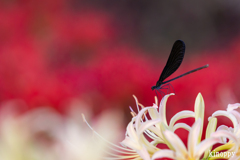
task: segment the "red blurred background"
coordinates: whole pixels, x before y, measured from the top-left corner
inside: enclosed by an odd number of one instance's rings
[[[0,102],[15,99],[23,99],[27,104],[26,110],[44,106],[50,106],[63,113],[68,109],[66,103],[73,98],[78,98],[86,102],[96,114],[109,108],[119,108],[125,112],[126,124],[131,118],[128,106],[136,107],[132,94],[136,95],[141,103],[146,106],[151,105],[154,101],[155,92],[151,90],[151,86],[155,85],[171,51],[172,44],[178,39],[182,39],[186,44],[186,52],[184,60],[180,68],[170,78],[175,77],[192,69],[208,64],[210,67],[172,82],[176,95],[169,98],[167,113],[168,117],[172,117],[177,112],[184,109],[194,110],[194,102],[198,92],[202,93],[206,106],[206,118],[212,114],[216,109],[225,109],[228,103],[240,102],[240,85],[238,81],[240,77],[240,70],[238,66],[240,58],[239,34],[240,28],[240,17],[239,2],[229,1],[192,2],[184,3],[177,1],[173,2],[163,1],[146,1],[142,0],[136,1],[116,1],[104,0],[100,1],[66,0],[53,1],[41,0],[1,0],[0,6]]]

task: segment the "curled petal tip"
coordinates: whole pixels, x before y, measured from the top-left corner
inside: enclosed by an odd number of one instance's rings
[[[83,121],[86,122],[86,120],[84,114],[82,114]]]

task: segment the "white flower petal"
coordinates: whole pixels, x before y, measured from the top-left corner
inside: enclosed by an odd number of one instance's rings
[[[171,131],[176,132],[174,131],[180,128],[186,129],[188,131],[192,130],[190,129],[192,128],[188,125],[184,123],[176,123],[178,124],[174,125],[173,130]]]
[[[161,118],[156,108],[152,108],[148,110],[149,112],[149,116],[150,114],[151,119],[156,119]]]
[[[217,122],[217,118],[211,118],[208,124],[206,131],[205,137],[206,139],[210,137],[212,133],[214,133],[216,130]],[[209,154],[211,149],[213,148],[211,147],[209,147],[209,148],[205,150],[204,158],[207,158]]]
[[[174,125],[176,121],[184,118],[195,117],[195,113],[191,111],[182,111],[177,113],[171,118],[170,123],[169,127],[171,131],[172,130]]]
[[[151,160],[150,156],[147,150],[143,145],[142,148],[142,149],[137,151],[137,152],[141,157],[143,160]]]
[[[198,142],[202,141],[201,140],[203,127],[204,121],[204,116],[205,106],[203,98],[201,94],[202,93],[199,93],[195,101],[195,108],[194,106],[195,114],[195,121],[196,121],[200,118],[202,121],[199,133]]]
[[[162,99],[160,103],[159,110],[159,114],[162,119],[162,120],[165,124],[166,125],[167,125],[166,114],[166,105],[167,99],[170,97],[168,96],[175,95],[174,93],[170,93],[172,94],[165,95]]]
[[[201,123],[201,119],[199,118],[194,124],[192,127],[192,129],[190,131],[188,138],[188,147],[189,153],[191,157],[194,157],[195,147],[196,147],[198,143],[198,139],[200,132]]]
[[[170,143],[177,153],[181,153],[182,156],[183,154],[183,156],[187,154],[187,150],[181,139],[175,134],[172,132],[168,130],[167,129],[164,133],[165,136],[169,143]]]
[[[202,93],[199,93],[195,101],[195,107],[194,108],[196,116],[195,119],[197,122],[198,118],[202,118],[200,119],[204,120],[204,114],[205,106],[203,98],[201,94]]]
[[[204,152],[204,151],[209,150],[209,148],[213,146],[214,144],[219,143],[221,142],[220,138],[208,138],[210,139],[206,139],[201,142],[196,148],[195,153],[194,151],[195,158],[199,159],[200,157]]]
[[[233,128],[231,127],[229,127],[225,125],[220,125],[217,129],[217,131],[219,131],[223,130],[228,131],[233,133]],[[226,137],[222,137],[222,139],[221,137],[222,143],[227,143],[227,138]]]
[[[224,130],[229,131],[229,127],[225,125],[220,125],[217,129],[217,131],[222,130]]]
[[[149,110],[148,111],[150,116],[152,120],[157,119],[161,119],[161,118],[156,108],[149,108]],[[158,124],[156,124],[156,126],[159,130],[160,129],[160,125]]]
[[[217,118],[214,118],[214,117],[210,119],[207,127],[206,132],[205,138],[209,138],[212,133],[215,132],[217,124]]]
[[[212,133],[211,137],[219,138],[224,137],[225,137],[233,141],[235,145],[234,147],[237,151],[239,147],[239,143],[237,137],[232,133],[228,131],[222,130]]]
[[[154,132],[150,134],[154,134],[155,139],[158,139],[163,140],[164,139],[162,134],[161,129],[159,129],[156,127],[149,127],[148,130],[151,130],[149,131]],[[156,134],[156,135],[155,136],[155,134]],[[156,136],[157,136],[157,137],[156,138]]]
[[[129,137],[125,137],[125,139],[121,142],[119,143],[122,145],[125,147],[126,147],[136,150],[141,150],[142,148],[138,142],[137,142],[133,139]]]
[[[151,144],[155,146],[158,144],[164,144],[164,142],[165,141],[156,139],[152,141]]]
[[[224,111],[217,111],[213,113],[212,116],[213,117],[219,116],[223,116],[227,117],[232,121],[234,128],[234,132],[236,133],[238,131],[239,127],[238,126],[238,122],[234,115],[233,116],[230,112]]]
[[[231,157],[229,160],[239,160],[240,158],[240,156],[238,156],[235,154],[232,156]]]
[[[144,135],[141,135],[140,137],[140,141],[143,146],[146,147],[147,151],[152,154],[159,150],[160,149],[156,147],[156,146],[149,142],[149,139],[148,141]]]
[[[153,103],[153,106],[151,106],[157,109],[158,108],[157,104]]]
[[[228,104],[227,111],[231,111],[236,109],[240,107],[240,103],[236,103],[234,104]]]
[[[151,126],[156,125],[154,124],[158,123],[162,121],[159,119],[155,119],[157,120],[153,120],[145,122],[142,123],[137,134],[138,134],[138,136],[141,134]]]
[[[135,120],[136,128],[136,132],[140,132],[138,131],[141,124],[142,118],[142,117],[148,109],[153,108],[151,107],[146,107],[144,108],[140,111],[136,117],[136,122]]]
[[[240,122],[240,113],[237,111],[233,110],[229,112],[234,115],[238,122],[239,124]]]
[[[156,152],[152,157],[153,160],[155,159],[162,158],[168,158],[175,159],[174,152],[174,151],[166,149],[162,149],[162,150]]]
[[[127,132],[126,133],[129,137],[134,139],[135,140],[139,139],[138,138],[136,132],[134,128],[133,122],[134,122],[135,117],[133,117],[131,122],[128,124],[127,128]]]

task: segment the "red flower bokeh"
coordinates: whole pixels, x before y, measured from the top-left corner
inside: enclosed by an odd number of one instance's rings
[[[45,105],[49,105],[61,111],[66,109],[64,104],[69,98],[77,97],[86,101],[92,106],[93,110],[97,113],[104,109],[111,107],[124,107],[125,112],[128,112],[128,105],[135,106],[132,94],[135,94],[145,106],[152,105],[155,92],[150,89],[156,82],[167,60],[159,57],[155,58],[142,51],[140,46],[132,46],[122,41],[120,29],[114,23],[114,18],[111,14],[95,8],[83,8],[77,11],[70,7],[66,1],[62,0],[57,3],[46,1],[23,1],[1,2],[0,19],[0,100],[3,101],[19,98],[27,102],[29,108],[39,107]],[[170,98],[167,105],[169,109],[167,113],[169,117],[181,110],[194,108],[194,101],[198,93],[201,92],[205,101],[207,116],[210,116],[216,108],[221,109],[225,109],[228,103],[234,103],[240,100],[235,98],[240,96],[240,87],[238,81],[239,76],[237,67],[240,49],[237,38],[234,42],[229,42],[229,47],[222,50],[199,50],[197,56],[186,57],[182,65],[172,77],[176,76],[195,68],[199,67],[208,63],[210,67],[172,82],[171,83],[174,87],[176,95]],[[125,119],[130,119],[130,115]]]

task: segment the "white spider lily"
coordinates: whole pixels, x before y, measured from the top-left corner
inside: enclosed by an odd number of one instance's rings
[[[16,108],[22,106],[13,101],[0,107],[0,159],[3,160],[66,160],[102,160],[103,158],[110,149],[107,142],[95,137],[93,133],[82,120],[79,111],[79,106],[84,106],[84,103],[75,102],[73,106],[78,106],[70,110],[71,114],[63,117],[52,109],[44,107],[32,110],[20,115],[16,113]],[[121,123],[121,113],[119,112],[107,111],[109,112],[104,112],[98,117],[94,127],[98,130],[100,134],[112,141],[116,141],[118,136],[119,136]],[[88,108],[84,112],[90,115]],[[134,151],[136,157],[140,157]]]
[[[169,143],[173,146],[174,150],[164,149],[157,152],[152,156],[152,159],[163,158],[170,158],[178,160],[199,160],[202,155],[205,151],[206,150],[213,145],[220,142],[220,139],[218,138],[210,138],[206,139],[199,143],[198,140],[198,138],[201,133],[200,134],[202,120],[200,119],[198,119],[194,124],[189,133],[188,140],[188,149],[186,148],[184,144],[178,136],[173,132],[169,130],[165,130],[164,134]]]
[[[76,160],[81,159],[88,159],[101,160],[106,154],[106,153],[110,151],[110,149],[108,146],[107,142],[95,136],[93,132],[88,128],[86,124],[81,121],[78,121],[78,119],[73,117],[69,117],[65,122],[65,128],[64,130],[65,132],[61,138],[61,142],[62,142],[65,150],[67,151],[64,159]],[[108,140],[112,141],[116,141],[116,139],[120,130],[119,126],[121,125],[119,117],[116,116],[116,112],[106,112],[97,119],[98,124],[93,126],[98,130],[99,134],[103,135],[103,136],[108,138]],[[113,123],[112,119],[116,120]],[[94,151],[94,154],[91,152]]]
[[[160,158],[170,158],[178,160],[198,160],[202,158],[206,160],[223,159],[240,160],[240,113],[236,110],[240,107],[240,103],[229,104],[227,110],[220,110],[213,113],[209,120],[204,141],[202,139],[204,112],[205,108],[203,99],[201,94],[199,93],[196,99],[194,107],[194,111],[184,110],[174,115],[168,123],[166,116],[166,103],[171,94],[164,96],[159,105],[156,97],[155,102],[152,106],[145,107],[139,103],[136,97],[134,96],[136,103],[138,112],[136,114],[130,107],[133,117],[127,127],[125,137],[120,146],[114,144],[109,141],[115,141],[119,137],[121,120],[121,114],[118,112],[113,112],[109,111],[96,119],[93,119],[95,128],[100,134],[94,131],[92,127],[87,123],[85,117],[82,117],[89,127],[85,129],[86,125],[80,119],[77,108],[73,108],[68,116],[63,116],[48,108],[36,109],[20,115],[13,113],[15,109],[11,110],[11,106],[16,105],[15,102],[0,109],[0,159],[7,160],[38,160],[42,159],[51,160],[65,160],[92,159],[96,160],[105,159],[118,160],[116,159],[143,160],[154,160]],[[187,148],[183,142],[175,132],[179,127],[189,131],[187,144]],[[233,123],[233,127],[229,127],[225,125],[221,125],[216,129],[218,116],[224,116],[230,119]],[[177,121],[184,118],[195,118],[195,123],[191,126],[184,123],[178,123]],[[73,106],[81,106],[81,110],[87,107],[81,102],[74,101]],[[166,144],[169,149],[162,149],[159,144]],[[216,148],[212,148],[215,143],[224,143]],[[101,135],[108,138],[106,141]],[[87,109],[83,112],[89,113]]]
[[[166,103],[168,99],[171,95],[174,95],[174,93],[170,93],[172,94],[165,95],[162,100],[158,108],[157,104],[157,100],[155,103],[152,107],[148,107],[147,111],[148,111],[149,114],[151,119],[153,120],[157,119],[161,120],[166,127],[171,130],[174,131],[179,128],[183,128],[187,130],[191,130],[189,129],[192,128],[184,123],[179,123],[175,125],[176,121],[180,120],[180,119],[192,117],[193,118],[195,117],[195,113],[192,111],[182,111],[174,115],[171,119],[169,124],[167,123],[166,114]],[[137,99],[134,95],[134,99],[135,98],[138,110],[139,111],[139,104],[142,108],[146,108],[144,106],[137,102],[139,101]],[[160,125],[160,123],[156,124],[156,126],[159,130],[161,128]],[[198,108],[200,107],[195,107]],[[145,118],[147,119],[146,116]],[[200,110],[199,108],[198,110]],[[204,108],[203,109],[204,111]]]
[[[148,120],[144,122],[142,121],[142,117],[144,114],[144,112],[151,108],[147,107],[146,107],[139,112],[137,116],[132,118],[132,120],[128,125],[126,134],[126,138],[120,143],[124,146],[130,148],[134,150],[144,159],[150,159],[149,153],[150,154],[156,153],[155,152],[159,149],[149,142],[145,137],[143,133],[144,132],[150,136],[153,135],[151,132],[145,132],[149,129],[148,128],[152,127],[161,121],[160,119],[150,120]]]
[[[240,158],[240,118],[240,114],[236,109],[240,107],[240,104],[238,103],[234,104],[229,104],[227,110],[228,111],[217,111],[212,114],[212,115],[213,116],[208,118],[211,119],[214,117],[219,116],[224,116],[230,119],[231,120],[233,124],[233,128],[225,125],[222,125],[218,127],[217,132],[214,133],[210,136],[215,137],[221,137],[222,139],[222,143],[226,143],[224,145],[220,146],[214,150],[214,152],[218,152],[224,150],[228,150],[225,152],[229,152],[236,153],[235,155],[230,158],[231,159],[233,160],[238,159]],[[229,139],[228,143],[227,140],[227,139]]]
[[[61,160],[61,156],[58,156],[59,151],[57,138],[55,134],[58,132],[53,133],[56,129],[55,125],[59,124],[59,117],[56,117],[56,114],[44,108],[40,109],[36,109],[20,115],[17,114],[16,109],[22,107],[18,101],[12,101],[5,103],[2,107],[0,111],[0,160],[38,160],[42,159],[49,160]]]
[[[111,156],[108,159],[152,160],[160,158],[170,158],[178,160],[198,160],[201,158],[211,160],[217,157],[211,157],[212,153],[226,149],[232,149],[232,151],[238,151],[240,138],[236,136],[240,134],[239,128],[240,114],[234,110],[238,107],[238,104],[230,105],[227,111],[216,111],[209,120],[204,140],[201,141],[202,137],[204,113],[205,108],[203,99],[201,94],[199,93],[195,102],[194,112],[186,110],[178,113],[173,116],[168,124],[166,117],[166,104],[167,100],[172,94],[164,96],[159,106],[156,98],[153,106],[145,107],[139,103],[136,97],[134,96],[136,103],[138,112],[136,114],[130,107],[133,117],[127,127],[125,138],[121,143],[122,147],[113,144],[105,140],[110,146],[114,153],[107,153]],[[226,126],[220,126],[216,132],[217,118],[214,117],[220,115],[228,116],[233,122],[234,128],[230,128]],[[180,138],[174,133],[179,127],[189,131],[187,147],[184,144]],[[192,127],[191,127],[184,123],[175,123],[179,120],[184,118],[195,118],[195,122]],[[228,143],[215,149],[211,152],[213,145],[217,143],[226,142],[226,139],[230,139]],[[166,144],[170,149],[161,149],[156,146],[161,143]],[[240,158],[238,152],[234,157]],[[99,134],[94,131],[95,134],[102,138]],[[231,160],[235,160],[232,156]],[[88,125],[93,130],[89,124]]]
[[[93,129],[88,123],[83,114],[83,120],[86,122],[89,127],[93,132],[96,135],[103,141],[103,143],[108,145],[109,146],[109,150],[104,152],[107,153],[108,153],[109,156],[105,156],[107,157],[103,159],[131,159],[136,160],[141,159],[141,156],[145,158],[147,160],[151,159],[150,158],[146,149],[144,146],[136,152],[135,150],[127,148],[122,147],[114,144],[104,138]],[[97,157],[101,159],[104,157]],[[131,129],[131,126],[128,128]]]
[[[62,134],[58,137],[63,147],[65,154],[62,155],[63,159],[74,160],[102,160],[110,151],[114,150],[114,145],[110,146],[108,141],[103,138],[103,137],[107,137],[108,140],[115,142],[119,137],[120,130],[122,122],[122,115],[120,111],[114,110],[109,110],[104,112],[96,118],[92,116],[88,109],[88,105],[81,101],[77,100],[74,100],[70,103],[68,115],[65,119],[62,128]],[[83,110],[85,114],[88,119],[92,119],[92,122],[95,122],[93,126],[99,133],[95,132],[91,126],[91,130],[86,124],[86,120],[84,115],[83,117],[84,121],[83,121],[80,115]],[[79,108],[80,105],[83,108]],[[103,136],[102,138],[100,134]]]
[[[195,120],[199,119],[199,117],[202,121],[203,124],[205,105],[204,107],[204,102],[201,94],[199,93],[196,99],[195,104],[195,112],[186,110],[184,111],[179,112],[172,117],[169,124],[167,123],[166,114],[166,103],[168,98],[172,95],[174,95],[172,92],[171,94],[165,95],[162,100],[158,109],[157,103],[157,99],[155,99],[155,102],[152,107],[145,107],[139,103],[136,97],[134,96],[136,103],[138,111],[138,115],[133,111],[132,110],[132,114],[136,116],[137,115],[139,121],[137,121],[140,125],[140,121],[144,121],[155,120],[157,121],[153,127],[153,125],[148,128],[149,129],[144,132],[147,133],[154,140],[151,144],[161,143],[165,143],[165,139],[164,138],[163,133],[166,129],[170,130],[174,132],[176,130],[180,128],[183,128],[189,131],[191,128],[190,126],[184,123],[176,123],[178,120],[186,118],[195,118]],[[202,128],[203,126],[201,125],[200,133],[198,139],[199,142],[201,140],[202,132]],[[150,117],[150,119],[149,120],[145,114],[147,112],[148,112]],[[142,108],[141,112],[140,110],[139,112],[139,104]],[[171,146],[168,147],[172,148]],[[144,117],[144,119],[141,118]]]
[[[213,113],[211,117],[209,117],[209,120],[214,117],[219,116],[224,116],[230,119],[233,124],[233,128],[231,127],[229,127],[225,125],[220,125],[217,130],[220,131],[226,131],[230,132],[239,138],[240,138],[240,113],[235,110],[236,109],[239,107],[240,107],[240,104],[238,103],[234,104],[229,104],[227,110],[227,111],[220,110]],[[226,143],[226,138],[223,138],[223,143]]]
[[[142,157],[148,157],[152,155],[159,150],[156,145],[160,143],[167,144],[169,148],[174,149],[174,147],[168,141],[163,133],[165,130],[169,130],[173,132],[179,128],[183,128],[189,131],[191,127],[184,123],[176,123],[179,119],[188,118],[195,118],[195,120],[201,119],[200,130],[197,138],[199,143],[201,139],[202,133],[202,126],[204,115],[204,102],[202,97],[200,93],[198,95],[196,99],[195,106],[195,112],[189,111],[182,111],[174,115],[170,121],[169,126],[166,119],[166,103],[169,96],[174,95],[173,93],[168,95],[164,96],[159,106],[159,111],[157,104],[157,99],[155,99],[155,102],[152,107],[145,107],[139,103],[136,97],[134,95],[138,111],[137,115],[131,108],[133,117],[127,128],[126,136],[125,140],[120,143],[124,146],[132,149],[136,151]],[[144,137],[147,136],[153,140],[150,142]],[[143,107],[140,111],[139,106]],[[148,113],[150,118],[145,115]],[[146,147],[143,147],[143,143],[144,145]]]

